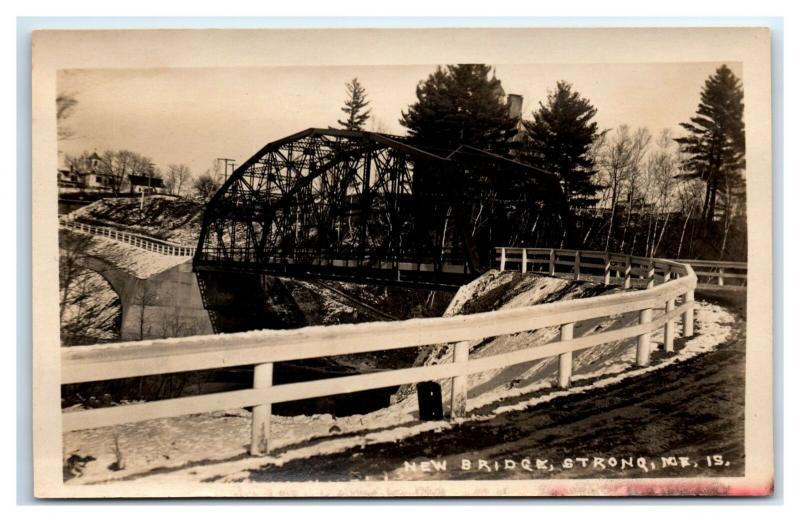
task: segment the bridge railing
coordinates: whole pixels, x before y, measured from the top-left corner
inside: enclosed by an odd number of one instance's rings
[[[742,288],[747,286],[747,262],[714,261],[690,259],[686,259],[677,261],[689,264],[695,269],[699,284],[702,287],[721,286],[737,288]]]
[[[444,318],[413,319],[404,321],[309,327],[286,331],[262,331],[63,348],[61,362],[62,385],[141,376],[248,365],[254,365],[253,387],[249,389],[63,413],[62,424],[64,432],[169,417],[253,406],[251,454],[269,452],[271,404],[448,378],[452,383],[450,417],[455,418],[466,415],[468,375],[546,358],[559,358],[558,386],[569,389],[574,351],[617,341],[637,339],[636,364],[648,366],[653,347],[650,334],[663,329],[665,352],[673,351],[677,323],[682,320],[684,336],[693,336],[694,291],[697,279],[690,265],[667,260],[647,260],[652,283],[650,288],[582,299]],[[453,354],[450,361],[440,364],[287,384],[272,384],[273,364],[288,361],[436,345],[451,344]],[[555,326],[560,332],[557,338],[545,344],[496,355],[471,357],[469,351],[473,344],[487,338],[514,334]],[[634,321],[617,322],[621,327],[575,337],[575,324],[581,321],[609,318],[620,314],[633,314]],[[627,265],[630,273],[641,272],[644,261],[634,257]],[[611,255],[605,265],[617,263],[626,256]],[[580,260],[592,259],[592,255],[580,252]],[[654,317],[655,310],[663,310],[664,314]],[[661,277],[652,276],[657,269]]]
[[[457,263],[443,262],[432,259],[418,261],[373,259],[368,255],[359,259],[354,257],[348,258],[343,256],[339,258],[335,256],[321,257],[310,251],[306,252],[298,252],[284,256],[272,256],[264,258],[258,258],[252,248],[244,247],[204,249],[203,254],[203,262],[209,262],[220,261],[238,263],[250,263],[262,265],[278,265],[282,266],[301,265],[313,267],[360,268],[364,267],[389,270],[393,269],[406,271],[427,272],[441,271],[450,273],[463,274],[468,273],[468,269],[465,263]]]
[[[501,271],[510,268],[524,272],[528,271],[553,275],[571,274],[576,280],[583,277],[601,279],[608,285],[612,280],[622,283],[625,288],[651,286],[655,276],[663,280],[667,268],[664,261],[638,256],[624,255],[600,251],[512,247],[496,247],[495,252],[495,260]],[[699,288],[725,287],[730,288],[746,288],[747,272],[747,262],[712,261],[689,259],[679,259],[676,263],[689,264],[695,269]]]
[[[193,256],[195,252],[195,247],[191,247],[180,245],[138,234],[121,231],[108,227],[104,227],[92,225],[72,220],[60,220],[60,226],[69,229],[105,237],[132,245],[139,248],[164,255],[174,256],[189,257]]]

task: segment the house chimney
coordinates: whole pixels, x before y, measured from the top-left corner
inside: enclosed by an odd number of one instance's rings
[[[522,110],[523,96],[516,94],[509,94],[507,97],[507,105],[510,118],[520,118],[522,114]]]

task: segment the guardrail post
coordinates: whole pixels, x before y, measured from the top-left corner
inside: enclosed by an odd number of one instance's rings
[[[608,255],[607,251],[604,255],[604,285],[610,285],[610,271],[611,266],[609,253]]]
[[[724,286],[724,267],[720,267],[719,270],[718,281],[718,285],[720,286]]]
[[[655,283],[655,266],[651,259],[651,261],[648,269],[647,278],[648,278],[647,287],[648,289],[653,287]]]
[[[467,395],[467,374],[455,376],[452,380],[451,401],[451,408],[450,415],[451,419],[461,418],[466,415]],[[461,341],[454,344],[454,363],[462,363],[468,361],[469,353],[469,341]]]
[[[624,274],[624,288],[628,290],[631,286],[631,273],[632,265],[631,256],[626,256],[626,262]]]
[[[565,389],[569,388],[571,383],[572,369],[572,351],[560,354],[559,355],[559,364],[558,383],[560,388]],[[574,333],[574,323],[562,324],[560,330],[560,340],[565,341],[572,340]]]
[[[688,290],[684,296],[684,303],[691,303],[692,305],[684,312],[683,317],[683,333],[684,337],[690,337],[694,335],[693,321],[694,315],[693,311],[694,301],[694,290]]]
[[[527,263],[528,265],[527,256],[527,248],[523,247],[522,250],[522,258],[521,273],[524,273],[523,274],[527,272]]]
[[[574,265],[574,276],[575,280],[579,280],[580,278],[580,251],[576,250],[575,254]]]
[[[501,247],[500,272],[505,270],[506,260],[506,251],[505,247]]]
[[[549,275],[551,276],[555,276],[555,251],[554,249],[550,249],[549,256]]]
[[[269,450],[271,410],[271,403],[257,405],[253,407],[252,416],[252,427],[251,446],[250,451],[251,455],[258,455],[267,454]],[[273,363],[255,364],[253,387],[257,389],[262,389],[272,387]]]
[[[649,330],[638,336],[637,357],[636,362],[640,367],[649,365],[651,343],[650,340],[651,333]],[[646,309],[640,310],[639,323],[641,325],[645,325],[652,322],[652,311],[651,307]]]
[[[664,350],[667,352],[674,352],[675,323],[673,319],[668,318],[664,326]],[[675,299],[673,298],[666,301],[665,314],[671,313],[675,308]]]

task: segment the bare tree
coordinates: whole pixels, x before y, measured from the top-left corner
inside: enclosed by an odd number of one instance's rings
[[[102,153],[98,168],[98,173],[110,176],[113,181],[112,186],[112,190],[116,193],[122,192],[125,180],[130,178],[130,176],[154,176],[156,175],[151,158],[132,151],[126,150],[112,151],[114,150],[107,150]]]
[[[647,234],[645,250],[645,255],[652,257],[655,256],[669,224],[675,200],[674,190],[677,183],[676,179],[680,166],[680,159],[679,150],[673,139],[669,130],[663,129],[656,140],[656,148],[647,157],[644,169],[644,195],[648,218]]]
[[[644,201],[643,195],[644,189],[643,161],[651,138],[649,131],[644,128],[639,128],[633,134],[632,138],[630,162],[627,168],[623,170],[624,176],[623,180],[626,191],[626,218],[619,250],[625,252],[625,247],[631,225],[631,219],[635,213],[640,214]],[[629,250],[632,254],[636,245],[636,234],[634,233]]]
[[[650,140],[650,134],[646,129],[640,128],[632,133],[627,125],[621,125],[611,135],[602,134],[593,149],[601,183],[604,188],[602,195],[603,204],[609,206],[610,214],[605,244],[606,251],[610,248],[620,200],[624,200],[627,205],[627,218],[621,242],[620,250],[624,249],[625,239],[631,216],[632,208],[636,201],[641,181],[641,164]]]
[[[80,172],[84,172],[88,171],[89,167],[89,152],[84,152],[79,155],[64,154],[64,164],[68,169]]]
[[[74,234],[62,234],[59,239],[60,246],[59,267],[59,288],[60,306],[59,313],[62,344],[66,346],[78,344],[90,344],[101,340],[116,339],[119,335],[119,322],[121,310],[118,296],[101,275],[86,268],[84,258],[91,247],[93,241],[90,237]]]
[[[176,307],[172,307],[170,311],[160,315],[160,322],[159,326],[160,332],[160,336],[164,338],[183,337],[196,335],[202,332],[202,325],[198,319],[186,318],[181,316]]]
[[[194,179],[192,186],[193,192],[196,199],[202,202],[206,202],[209,201],[219,188],[219,184],[210,173],[206,173]]]
[[[690,222],[692,222],[692,218],[701,214],[703,205],[704,183],[701,179],[692,179],[682,178],[677,185],[676,195],[679,212],[683,220],[680,237],[675,256],[677,258],[681,258],[685,242],[687,229]],[[688,250],[691,258],[692,249],[690,244]]]
[[[188,186],[191,175],[189,167],[184,164],[171,164],[168,165],[164,182],[166,187],[170,194],[179,196],[183,195],[184,189]]]
[[[142,340],[152,335],[153,324],[151,324],[151,318],[147,315],[148,308],[157,304],[157,296],[154,290],[148,284],[146,280],[140,282],[136,291],[134,302],[138,313],[137,322],[139,333],[139,339]]]

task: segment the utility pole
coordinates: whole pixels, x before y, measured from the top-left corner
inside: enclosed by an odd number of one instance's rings
[[[151,163],[150,163],[146,173],[147,174],[148,184],[147,191],[152,191],[152,179],[154,172],[155,166]],[[141,189],[141,195],[142,193],[140,204],[140,212],[143,212],[144,203],[146,190]]]
[[[228,177],[228,167],[230,164],[231,170],[231,175],[235,170],[235,160],[230,158],[216,158],[216,162],[224,162],[224,168],[223,172],[224,176],[224,181],[226,181]]]

